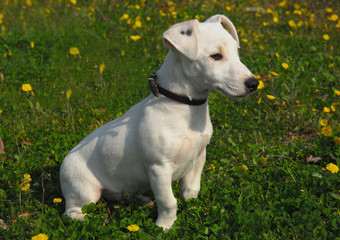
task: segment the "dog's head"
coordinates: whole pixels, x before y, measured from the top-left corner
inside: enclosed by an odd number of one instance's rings
[[[215,15],[202,23],[196,20],[192,20],[176,24],[166,31],[163,35],[163,41],[166,47],[173,51],[182,64],[182,67],[185,77],[195,85],[199,85],[202,89],[214,89],[230,97],[237,98],[246,96],[257,89],[259,83],[246,66],[240,61],[238,53],[239,43],[237,32],[233,24],[228,18],[223,15]]]

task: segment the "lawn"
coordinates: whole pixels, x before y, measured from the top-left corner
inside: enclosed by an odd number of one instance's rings
[[[0,8],[0,239],[125,239],[340,239],[340,127],[339,123],[340,103],[340,1],[275,0],[227,1],[182,1],[36,0],[1,0]],[[147,76],[159,68],[167,53],[162,43],[162,33],[175,23],[195,18],[202,21],[219,12],[232,20],[238,31],[241,47],[239,51],[242,62],[261,80],[260,89],[246,99],[235,101],[213,91],[209,98],[210,112],[215,132],[207,149],[207,160],[202,176],[201,191],[198,198],[184,202],[178,199],[178,217],[173,229],[166,233],[154,224],[157,214],[156,205],[149,206],[133,199],[117,202],[101,201],[82,208],[87,214],[85,223],[63,217],[64,201],[59,184],[59,167],[64,157],[75,145],[92,131],[107,122],[120,116],[132,106],[150,94]],[[173,188],[177,198],[179,191],[179,182],[174,182]]]

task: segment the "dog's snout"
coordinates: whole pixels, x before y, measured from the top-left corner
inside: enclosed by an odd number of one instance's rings
[[[245,82],[245,84],[247,88],[250,92],[252,92],[256,90],[259,84],[259,82],[255,77],[252,77],[248,78]]]

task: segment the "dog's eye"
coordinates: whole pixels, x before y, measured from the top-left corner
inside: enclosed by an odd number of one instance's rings
[[[210,56],[214,61],[218,61],[222,59],[224,57],[220,54],[219,53],[211,55]]]

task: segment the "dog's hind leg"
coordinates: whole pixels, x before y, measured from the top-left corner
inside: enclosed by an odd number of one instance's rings
[[[62,190],[65,200],[65,212],[64,214],[72,218],[75,218],[80,220],[84,220],[84,215],[82,212],[82,207],[91,203],[96,203],[100,198],[102,193],[101,189],[87,182],[77,181],[77,185],[73,182],[71,183],[67,181],[63,181],[61,187],[62,185]]]

